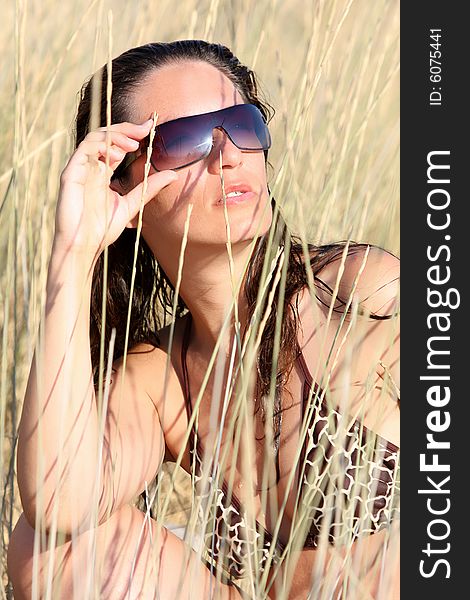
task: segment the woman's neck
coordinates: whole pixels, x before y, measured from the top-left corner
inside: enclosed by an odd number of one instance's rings
[[[221,342],[221,351],[228,355],[231,350],[236,321],[240,323],[240,328],[243,332],[247,318],[248,306],[243,289],[246,265],[251,253],[251,239],[232,246],[231,265],[226,248],[217,253],[214,246],[202,249],[186,247],[179,293],[189,310],[192,318],[191,347],[193,352],[197,352],[202,356],[211,355],[224,327],[228,333]],[[178,271],[178,258],[174,253],[156,257],[158,261],[175,287],[176,286]]]

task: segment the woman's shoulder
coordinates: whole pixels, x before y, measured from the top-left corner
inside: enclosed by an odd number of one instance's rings
[[[340,247],[337,252],[332,251],[333,258],[325,263],[316,273],[318,288],[314,294],[303,294],[301,306],[302,339],[305,358],[312,373],[318,373],[328,381],[328,393],[330,401],[338,406],[348,397],[350,404],[348,413],[354,414],[362,410],[365,415],[365,425],[399,446],[399,362],[399,313],[397,309],[399,288],[399,259],[391,253],[377,246],[365,245],[354,245],[343,253]],[[361,307],[363,316],[353,323],[341,321],[350,295]],[[335,302],[335,312],[331,316],[329,310],[332,295],[335,291],[340,301]]]
[[[179,374],[178,353],[180,342],[182,319],[176,319],[171,350],[170,349],[171,325],[166,325],[157,331],[153,341],[140,342],[134,345],[128,355],[128,360],[131,360],[142,378],[148,393],[160,414],[163,412],[163,403],[165,398],[172,397],[172,402],[164,404],[176,405],[175,396],[181,397],[181,387]]]
[[[339,245],[331,250],[329,259],[324,260],[321,251],[314,254],[312,258],[314,262],[322,259],[322,264],[316,274],[316,278],[321,290],[321,298],[325,299],[335,291],[339,302],[342,307],[352,299],[358,303],[362,311],[380,317],[392,314],[396,311],[399,291],[399,279],[400,263],[399,258],[392,253],[378,246],[366,244],[352,244],[348,246]]]
[[[176,347],[179,347],[184,328],[188,316],[187,314],[182,317],[177,318],[173,326],[173,334],[171,323],[160,328],[145,340],[134,344],[128,354],[128,356],[133,355],[137,357],[136,360],[140,361],[143,365],[150,361],[162,361],[166,362],[170,348],[171,341],[171,355],[175,354]]]

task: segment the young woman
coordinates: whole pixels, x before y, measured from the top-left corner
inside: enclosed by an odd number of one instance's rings
[[[380,557],[396,509],[399,431],[397,300],[398,259],[382,249],[354,243],[304,247],[289,232],[268,190],[266,167],[270,143],[268,105],[261,100],[255,75],[224,46],[193,39],[133,48],[112,61],[111,134],[106,142],[107,69],[83,87],[76,123],[76,148],[62,174],[48,278],[42,364],[35,355],[24,400],[18,440],[18,482],[24,511],[10,539],[9,570],[17,600],[31,597],[33,588],[43,594],[48,581],[61,582],[62,597],[83,596],[91,541],[95,540],[95,572],[101,574],[94,598],[208,598],[215,585],[221,598],[238,598],[245,594],[239,585],[251,564],[265,579],[272,599],[284,574],[291,576],[289,598],[305,598],[313,584],[319,590],[328,577],[317,556],[324,540],[324,564],[351,555],[360,577],[348,575],[349,598],[373,595],[384,586]],[[183,558],[190,546],[131,504],[159,472],[163,461],[180,459],[182,467],[202,482],[202,465],[210,453],[220,471],[213,508],[217,525],[204,535],[208,558],[219,564],[226,577],[220,584],[212,567],[191,549],[188,568]],[[244,344],[265,317],[255,348],[256,368],[252,370],[244,414],[234,399]],[[100,412],[97,405],[102,334],[105,342],[104,370],[112,341],[113,371],[103,420],[104,442],[100,445]],[[306,516],[288,574],[281,554],[293,535],[299,508]],[[133,260],[142,197],[145,204],[133,287],[131,291]],[[50,539],[59,531],[58,544],[34,546],[34,530],[43,527]],[[100,106],[101,127],[91,129],[93,97]],[[346,580],[341,568],[330,592],[339,595]],[[102,297],[105,272],[107,279],[105,328],[102,332]],[[152,141],[148,180],[145,175],[148,141]],[[125,335],[129,301],[132,306],[127,347]],[[162,323],[161,313],[174,315],[174,325]],[[272,265],[272,275],[262,296],[259,292]],[[218,354],[217,376],[210,360]],[[307,282],[313,273],[313,294]],[[238,435],[230,426],[238,420]]]

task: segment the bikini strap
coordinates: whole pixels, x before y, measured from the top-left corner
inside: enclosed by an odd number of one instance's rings
[[[309,370],[302,351],[299,344],[298,340],[296,340],[297,352],[297,360],[298,360],[303,373],[305,378],[307,381],[309,387],[311,387],[314,381],[312,376]]]

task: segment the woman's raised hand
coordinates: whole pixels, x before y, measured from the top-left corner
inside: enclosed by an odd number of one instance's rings
[[[139,212],[144,182],[140,183],[123,196],[110,187],[110,180],[114,171],[122,161],[127,153],[138,150],[140,141],[149,134],[154,121],[150,120],[140,125],[124,122],[110,126],[109,168],[106,167],[106,126],[89,133],[78,146],[61,174],[59,196],[55,219],[55,242],[68,249],[92,254],[99,253],[116,240],[125,228]],[[144,204],[151,200],[163,188],[179,178],[174,171],[166,170],[149,175],[143,200]]]

